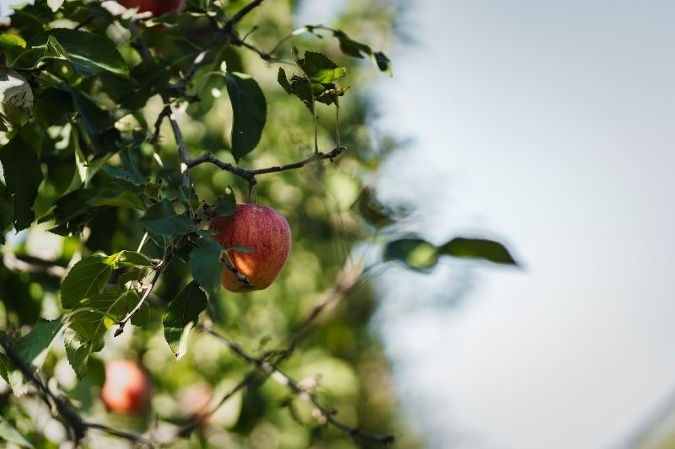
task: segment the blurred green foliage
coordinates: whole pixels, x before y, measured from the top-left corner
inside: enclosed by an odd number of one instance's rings
[[[181,12],[139,21],[134,10],[116,9],[114,2],[40,1],[17,8],[0,40],[4,72],[19,85],[2,105],[0,217],[4,241],[0,271],[0,328],[9,344],[0,355],[0,373],[7,383],[0,395],[0,436],[18,447],[53,448],[72,440],[67,418],[48,408],[49,400],[11,359],[14,351],[40,370],[40,378],[71,404],[83,420],[162,442],[165,447],[320,448],[373,447],[379,445],[347,436],[278,376],[283,372],[343,422],[372,434],[396,434],[398,447],[415,448],[421,444],[409,431],[398,409],[381,345],[367,330],[375,303],[355,247],[375,231],[354,205],[368,175],[392,149],[370,133],[365,122],[370,105],[364,89],[380,71],[391,73],[391,63],[380,50],[388,47],[397,12],[388,1],[350,2],[332,28],[313,25],[292,36],[298,2],[290,0],[258,2],[189,0]],[[213,287],[218,258],[198,243],[207,238],[208,208],[228,214],[234,201],[246,201],[251,200],[277,208],[290,221],[293,238],[292,255],[278,280],[265,291],[234,295]],[[133,359],[145,368],[153,381],[152,405],[145,416],[121,416],[107,411],[99,397],[106,360]],[[252,170],[294,163],[341,146],[347,148],[338,158],[313,162],[301,168],[259,175],[253,192],[247,179],[208,163],[191,166],[187,184],[180,164],[209,152],[223,162]],[[86,447],[128,447],[130,440],[93,426],[87,429]],[[208,422],[178,438],[176,430],[189,428],[191,408],[202,397],[216,410]],[[269,361],[278,370],[271,375],[210,333],[194,330],[195,324],[212,330],[258,361]],[[119,325],[151,287],[151,291],[129,324]],[[239,12],[256,2],[255,8],[233,21]]]

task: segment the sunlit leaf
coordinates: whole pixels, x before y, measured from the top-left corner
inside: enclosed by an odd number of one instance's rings
[[[130,208],[138,210],[145,210],[145,205],[140,197],[132,191],[126,190],[100,189],[96,195],[88,201],[91,206],[113,206]]]
[[[16,350],[21,357],[28,362],[32,363],[49,347],[56,336],[62,328],[63,324],[60,320],[54,320],[48,321],[41,318],[34,326],[29,333],[19,339],[17,345]]]
[[[231,135],[232,154],[237,161],[255,148],[260,140],[266,120],[267,106],[264,95],[257,82],[246,74],[227,71],[226,76],[227,88],[233,111],[233,125]]]
[[[8,49],[13,48],[26,48],[26,42],[21,36],[14,34],[5,33],[5,34],[0,35],[0,48]]]
[[[383,256],[384,261],[398,261],[403,263],[408,267],[415,270],[424,271],[429,269],[435,266],[437,262],[437,250],[432,244],[420,238],[414,237],[408,237],[395,240],[388,242],[385,248]]]
[[[0,441],[4,441],[8,443],[13,444],[20,447],[30,448],[34,447],[22,434],[7,421],[4,417],[0,416]]]
[[[29,84],[26,79],[15,71],[0,66],[0,131],[11,131],[25,125],[31,119],[33,103],[33,93]]]
[[[73,308],[77,306],[81,300],[102,292],[108,281],[112,272],[112,267],[105,260],[106,256],[101,254],[95,254],[79,261],[73,266],[62,282],[61,293],[61,302],[64,308]]]
[[[65,28],[55,28],[38,37],[32,44],[36,46],[51,44],[50,48],[57,48],[49,38],[56,39],[60,47],[57,53],[60,58],[66,57],[73,65],[76,71],[86,77],[103,71],[107,71],[124,75],[128,74],[128,68],[116,45],[103,35],[77,30]]]

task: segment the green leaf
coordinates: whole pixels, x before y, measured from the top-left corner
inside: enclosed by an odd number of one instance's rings
[[[281,86],[288,94],[292,94],[292,90],[290,82],[289,82],[285,72],[283,68],[281,66],[278,71],[277,81]]]
[[[71,314],[68,322],[69,332],[65,338],[67,356],[71,365],[80,379],[86,375],[88,370],[87,366],[92,354],[103,349],[106,332],[138,304],[139,298],[135,290],[128,290],[114,289],[110,291],[90,296],[81,301],[82,308]]]
[[[0,67],[0,131],[8,132],[23,126],[31,119],[33,103],[33,94],[30,86],[26,79],[15,71],[8,69],[4,67]]]
[[[379,229],[395,222],[394,216],[394,212],[389,209],[380,202],[376,197],[374,190],[370,186],[365,186],[352,207],[367,223]]]
[[[225,194],[217,196],[215,203],[215,214],[218,216],[228,216],[233,214],[235,210],[236,206],[236,200],[233,189],[229,185],[226,189]]]
[[[373,53],[372,49],[367,45],[356,41],[348,37],[347,34],[339,30],[334,31],[334,35],[339,41],[339,45],[342,52],[347,55],[357,58],[362,58],[366,55],[372,55]]]
[[[133,266],[148,267],[152,266],[152,261],[146,256],[138,252],[123,250],[106,258],[106,263],[115,269],[122,267],[129,267]]]
[[[29,48],[18,56],[13,63],[12,66],[17,68],[34,69],[41,63],[47,60],[58,60],[70,63],[67,52],[61,45],[55,37],[47,35],[43,35],[38,41],[32,43]]]
[[[234,72],[226,72],[227,89],[233,110],[233,125],[231,135],[232,152],[236,161],[251,152],[259,143],[266,120],[266,113],[267,107],[264,95],[257,82],[246,74]]]
[[[57,226],[49,231],[61,235],[67,235],[78,232],[104,208],[100,207],[95,207],[89,204],[89,200],[95,197],[97,193],[97,189],[85,189],[79,188],[63,196],[57,200],[51,214],[41,218],[40,222],[46,220],[53,216]]]
[[[0,441],[4,441],[21,447],[30,448],[34,447],[22,434],[7,421],[4,417],[0,416]]]
[[[163,321],[165,339],[175,356],[179,359],[184,355],[187,333],[191,327],[197,320],[200,313],[206,309],[207,303],[207,298],[204,292],[195,281],[191,281],[171,302],[163,315],[162,323]]]
[[[149,208],[146,213],[141,219],[148,231],[153,234],[164,237],[171,238],[186,234],[194,229],[194,223],[190,218],[183,214],[177,215],[168,199],[164,199]]]
[[[117,149],[116,144],[120,133],[114,126],[117,119],[113,113],[103,108],[93,99],[79,91],[72,89],[71,93],[75,101],[75,104],[79,113],[81,123],[84,127],[86,134],[91,140],[91,144],[94,149],[94,153],[98,155],[113,152]]]
[[[222,253],[222,247],[216,242],[207,238],[202,238],[197,245],[190,253],[189,258],[193,278],[203,289],[211,295],[215,294],[219,290],[221,283],[221,274],[226,265],[221,259]]]
[[[345,76],[346,74],[346,69],[337,65],[327,57],[321,53],[313,52],[306,52],[303,59],[298,60],[299,65],[312,83],[312,88],[322,88]]]
[[[440,246],[438,252],[443,255],[447,255],[460,258],[466,258],[481,259],[499,264],[512,265],[518,265],[505,246],[500,243],[491,240],[476,238],[471,238],[457,237]]]
[[[70,333],[64,340],[67,358],[71,366],[74,370],[78,378],[81,379],[87,376],[88,372],[87,364],[92,353],[96,352],[91,341],[83,340],[75,333]]]
[[[26,41],[22,37],[18,35],[5,33],[5,34],[0,35],[0,48],[6,49],[17,48],[26,48]]]
[[[60,320],[54,320],[48,321],[41,318],[29,333],[19,339],[16,350],[23,359],[30,363],[34,363],[37,358],[49,347],[54,339],[61,329],[63,324]]]
[[[5,244],[5,230],[13,223],[14,217],[14,203],[12,197],[4,183],[0,180],[0,244]]]
[[[2,166],[8,192],[12,195],[14,203],[14,226],[17,231],[28,228],[35,218],[34,203],[38,193],[38,188],[44,178],[37,155],[30,144],[26,142],[21,133],[19,133],[3,147],[0,150],[0,162]]]
[[[88,203],[93,206],[110,206],[125,207],[145,211],[145,205],[140,197],[134,192],[127,190],[101,189],[97,195],[89,200]]]
[[[60,49],[57,53],[61,59],[64,55],[72,63],[75,70],[85,77],[94,75],[102,71],[106,71],[122,75],[128,75],[128,68],[124,59],[117,49],[117,45],[103,35],[78,30],[63,28],[57,28],[48,31],[34,40],[33,45],[38,46],[52,42],[51,46],[56,47],[50,39],[57,39]]]
[[[414,237],[408,237],[389,242],[385,247],[383,257],[384,261],[400,261],[413,270],[422,271],[427,271],[435,266],[437,262],[437,250],[432,244],[420,238]]]
[[[390,60],[384,53],[380,52],[376,52],[373,54],[373,58],[376,64],[381,71],[390,76],[392,76],[392,65]]]
[[[61,302],[64,308],[69,309],[75,308],[82,300],[91,296],[101,293],[107,284],[112,272],[112,267],[106,263],[106,255],[98,253],[81,260],[74,265],[64,279],[62,283],[61,294]]]

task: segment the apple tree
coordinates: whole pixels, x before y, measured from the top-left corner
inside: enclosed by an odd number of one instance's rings
[[[430,270],[441,256],[480,258],[499,263],[515,264],[505,247],[493,241],[459,237],[440,245],[390,231],[398,215],[380,204],[366,181],[396,144],[382,136],[373,135],[365,124],[369,101],[364,89],[377,76],[391,73],[391,62],[379,47],[388,47],[396,12],[388,1],[349,2],[335,26],[294,24],[298,2],[290,0],[190,0],[182,2],[39,0],[15,8],[0,34],[0,245],[0,438],[12,447],[174,447],[333,448],[389,446],[417,447],[421,442],[409,432],[397,407],[380,344],[367,330],[374,303],[370,282],[374,265],[363,262],[363,244],[384,248],[376,265],[395,260],[415,270]],[[224,272],[246,287],[257,272],[245,272],[232,254],[261,256],[262,271],[279,261],[257,241],[224,248],[210,223],[231,216],[245,202],[273,208],[287,220],[292,240],[288,261],[269,287],[261,290],[220,288]],[[141,368],[138,375],[109,367],[119,361]],[[175,4],[173,11],[159,10],[158,4]],[[126,379],[136,379],[125,397]],[[272,233],[270,246],[283,241]]]

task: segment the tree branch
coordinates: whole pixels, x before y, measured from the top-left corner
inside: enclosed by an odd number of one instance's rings
[[[251,186],[255,186],[257,182],[255,176],[259,175],[284,171],[301,168],[309,164],[328,159],[332,162],[336,158],[342,154],[347,148],[339,146],[327,153],[318,152],[307,158],[298,162],[279,166],[275,166],[257,169],[249,169],[226,162],[219,159],[211,153],[207,153],[192,159],[187,162],[188,169],[205,163],[209,163],[214,165],[221,169],[232,173],[246,181]]]
[[[6,333],[0,331],[0,345],[4,350],[9,361],[13,366],[19,370],[27,381],[35,387],[43,401],[51,408],[55,408],[57,412],[53,416],[62,422],[72,433],[74,442],[77,445],[86,437],[87,425],[69,402],[61,396],[53,392],[42,379],[38,376],[37,369],[24,360],[14,348],[12,343]]]
[[[258,369],[281,385],[286,386],[293,394],[310,403],[317,409],[326,422],[341,430],[355,441],[359,441],[385,445],[393,444],[396,438],[392,434],[384,435],[374,434],[360,430],[345,423],[335,417],[336,412],[325,407],[320,402],[314,393],[308,388],[299,384],[283,372],[274,364],[264,359],[253,356],[244,351],[240,345],[228,339],[214,330],[209,325],[202,325],[197,328],[211,335],[224,345],[226,346],[247,363],[254,366]]]

